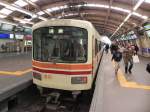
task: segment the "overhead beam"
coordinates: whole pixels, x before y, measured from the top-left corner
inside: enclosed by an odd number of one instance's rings
[[[104,21],[105,23],[105,20],[97,19],[85,19],[91,21],[102,22],[102,24],[103,22],[105,27],[106,26],[110,24],[113,25],[117,27],[119,26],[119,23],[109,20],[111,21],[108,21],[108,24],[105,24]],[[122,27],[126,29],[129,28],[130,26],[131,25],[126,25]]]
[[[42,10],[38,5],[34,3],[30,0],[23,0],[26,2],[31,5],[35,8],[39,10],[40,11],[42,11],[49,15],[51,18],[52,14],[46,10]]]
[[[116,33],[117,32],[121,29],[121,28],[129,19],[136,10],[143,4],[144,0],[141,0],[137,1],[137,3],[133,6],[132,10],[126,17],[126,19],[125,17],[123,21],[119,26],[111,36],[111,39]]]
[[[37,18],[41,19],[42,20],[46,20],[48,19],[41,16],[39,16],[37,14],[23,8],[16,5],[13,5],[3,0],[0,0],[0,5],[1,5],[8,8],[8,9],[12,10],[13,9],[14,10],[22,13],[28,15],[32,17],[33,16],[37,16]]]
[[[106,19],[105,20],[105,24],[107,24],[108,19],[110,15],[112,3],[113,3],[113,0],[109,0],[109,7],[107,11]]]
[[[88,20],[91,22],[94,24],[94,23],[97,24],[98,24],[103,27],[105,26],[104,24],[104,20],[101,21],[100,19],[98,20]],[[112,24],[114,23],[110,23],[106,26],[113,28],[114,28],[114,30],[119,26],[117,25]],[[79,16],[75,15],[77,16],[66,17],[69,18],[75,18],[78,19],[76,18],[80,19]],[[123,32],[127,30],[129,28],[126,27],[122,27],[125,28],[120,31]],[[86,20],[87,20],[87,19],[86,18]]]
[[[87,16],[94,17],[100,17],[105,18],[106,17],[106,13],[104,11],[98,10],[94,9],[96,10],[85,9],[87,10],[82,11],[81,9],[80,13],[85,14],[86,18]],[[120,21],[121,23],[123,21],[125,16],[112,12],[110,18],[111,19],[112,19],[118,22]],[[139,24],[139,21],[137,19],[133,18],[131,18],[129,22],[128,20],[128,24],[131,24],[133,27],[133,23]],[[57,16],[61,16],[61,13],[59,13],[55,15],[55,16],[59,17]],[[66,14],[72,13],[73,12],[68,12],[70,11],[66,12]]]
[[[88,20],[94,24],[95,22],[95,24],[99,24],[101,26],[105,26],[104,23],[104,21],[98,20]],[[111,23],[107,26],[114,28],[114,31],[118,26],[119,25],[115,25]],[[125,32],[128,28],[124,26],[122,30],[119,31],[121,32]],[[76,16],[67,17],[70,18],[76,18],[76,19],[80,17],[76,15]],[[87,20],[87,19],[86,18],[86,20]]]
[[[46,5],[40,8],[43,10],[45,10],[45,9],[54,7],[66,5],[67,1],[66,3],[66,0],[58,2],[56,2]],[[119,7],[125,9],[132,10],[132,6],[133,7],[131,3],[131,5],[123,3],[124,2],[114,2],[112,6],[115,7]],[[96,4],[109,5],[109,2],[106,0],[101,1],[103,0],[84,0],[84,2],[91,4]],[[145,15],[150,16],[150,14],[148,10],[145,10],[141,8],[136,11],[139,13]]]

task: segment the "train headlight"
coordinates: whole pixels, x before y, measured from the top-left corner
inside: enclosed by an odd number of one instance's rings
[[[87,83],[87,77],[72,77],[71,79],[71,83],[74,84],[83,84]]]
[[[33,72],[33,77],[36,79],[41,80],[42,78],[41,79],[41,74],[36,72]]]

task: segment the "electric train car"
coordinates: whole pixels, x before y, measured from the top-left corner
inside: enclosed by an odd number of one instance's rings
[[[33,83],[42,88],[49,88],[73,91],[79,90],[87,90],[91,89],[101,56],[102,55],[101,42],[99,41],[101,37],[98,33],[94,27],[90,22],[81,20],[65,19],[58,19],[54,20],[49,20],[38,23],[33,26],[33,56],[32,60],[33,72]]]

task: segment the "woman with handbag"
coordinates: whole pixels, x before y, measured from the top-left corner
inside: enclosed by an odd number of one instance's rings
[[[129,71],[130,75],[132,73],[131,69],[132,71],[133,65],[133,60],[132,56],[134,55],[134,51],[131,46],[128,46],[123,52],[123,58],[125,66],[125,71],[126,75]]]

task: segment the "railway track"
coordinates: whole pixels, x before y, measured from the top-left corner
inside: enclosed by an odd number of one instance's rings
[[[78,95],[78,97],[74,98],[73,99],[72,94],[69,93],[64,91],[65,92],[61,92],[58,99],[57,98],[57,102],[55,98],[51,97],[56,95],[57,94],[50,96],[52,95],[42,95],[42,96],[36,91],[38,90],[32,90],[36,88],[32,88],[31,90],[26,90],[26,94],[25,92],[21,97],[25,97],[19,101],[18,105],[13,108],[14,109],[9,110],[9,112],[88,112],[89,110],[92,97],[92,94],[89,92],[85,92]],[[34,92],[35,91],[37,92]]]
[[[84,107],[83,105],[85,105],[86,109],[88,110],[88,107],[90,107],[90,101],[86,101],[88,100],[87,97],[86,95],[86,97],[82,94],[81,94],[76,98],[72,98],[71,95],[67,94],[61,94],[59,99],[57,99],[59,100],[55,102],[55,99],[49,97],[46,99],[49,99],[49,101],[45,103],[44,103],[40,105],[44,105],[38,108],[40,109],[37,111],[32,111],[35,112],[86,112],[85,109],[85,107],[84,109],[81,107]],[[33,106],[34,109],[37,106]],[[88,102],[88,105],[84,104],[87,103]]]

